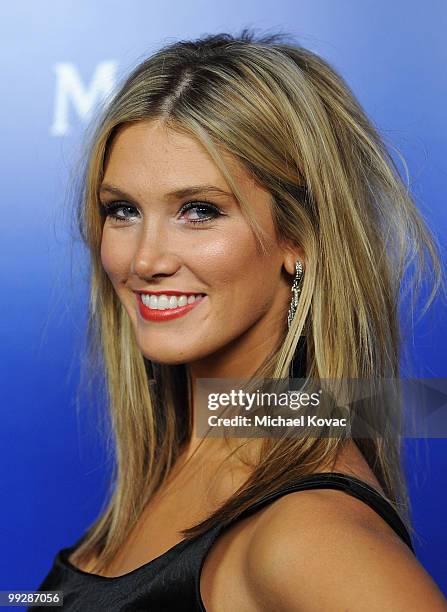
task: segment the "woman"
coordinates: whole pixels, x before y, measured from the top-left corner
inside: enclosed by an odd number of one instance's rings
[[[428,251],[436,273],[432,299],[441,280],[435,245],[378,135],[341,78],[318,56],[277,36],[258,38],[244,30],[240,36],[218,35],[167,46],[139,65],[120,87],[96,128],[87,162],[79,217],[81,233],[91,253],[92,266],[89,337],[105,367],[116,447],[116,470],[111,497],[103,513],[76,544],[60,552],[40,590],[62,590],[66,610],[196,610],[225,611],[316,610],[446,610],[444,597],[413,555],[398,439],[381,436],[353,439],[346,435],[225,438],[198,436],[196,429],[196,384],[200,379],[283,378],[293,375],[332,379],[398,377],[399,369],[398,293],[405,266],[412,254],[423,271]]]

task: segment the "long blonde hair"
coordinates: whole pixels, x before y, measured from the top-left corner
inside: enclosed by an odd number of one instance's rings
[[[161,120],[170,128],[199,139],[222,172],[238,200],[258,240],[259,248],[265,249],[262,232],[224,162],[222,152],[232,154],[270,195],[277,236],[302,247],[306,257],[306,271],[294,323],[258,370],[256,376],[287,378],[300,336],[306,336],[306,376],[326,379],[399,377],[400,335],[398,316],[399,294],[404,273],[415,263],[414,290],[429,276],[433,282],[426,309],[442,283],[438,248],[382,140],[342,78],[324,59],[279,34],[257,38],[247,29],[238,36],[222,34],[167,45],[137,66],[121,85],[103,112],[90,142],[77,214],[81,235],[90,253],[91,271],[86,363],[89,372],[103,370],[110,412],[114,471],[104,509],[87,531],[72,559],[79,563],[95,554],[99,571],[113,559],[149,499],[164,482],[191,432],[190,384],[186,364],[172,366],[149,362],[137,347],[131,322],[102,267],[100,256],[102,225],[98,193],[111,143],[120,126],[139,121]],[[197,536],[218,523],[226,523],[270,491],[318,469],[323,462],[334,461],[346,440],[341,437],[264,439],[259,460],[246,483],[211,516],[183,532],[186,539]],[[406,489],[401,462],[399,437],[374,437],[355,440],[386,494],[409,526]]]

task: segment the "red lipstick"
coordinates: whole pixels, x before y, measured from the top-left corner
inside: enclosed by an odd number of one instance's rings
[[[200,295],[200,292],[192,293],[194,292],[186,292],[171,290],[164,290],[160,291],[150,290],[135,290],[135,293],[141,294],[145,294],[162,295],[162,294],[169,295],[179,296],[184,295],[188,296],[193,295]]]
[[[143,318],[147,320],[160,322],[169,320],[183,316],[188,313],[202,302],[206,296],[205,294],[199,298],[196,298],[193,303],[174,308],[164,309],[151,309],[142,302],[141,293],[137,293],[136,296],[140,313]],[[159,295],[163,294],[168,295],[189,295],[174,291],[156,292],[154,290],[153,294]],[[196,293],[191,295],[197,295]]]

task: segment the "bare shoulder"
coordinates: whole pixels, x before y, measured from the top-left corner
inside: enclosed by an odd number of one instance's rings
[[[297,611],[302,612],[351,610],[372,612],[376,610],[411,611],[447,611],[447,603],[439,589],[417,560],[411,551],[388,524],[367,504],[341,491],[329,489],[298,491],[282,497],[264,511],[251,536],[246,555],[244,578],[249,593],[258,610]]]

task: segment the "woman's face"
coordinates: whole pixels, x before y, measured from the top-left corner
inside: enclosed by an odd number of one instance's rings
[[[169,130],[158,122],[140,122],[121,127],[112,145],[101,189],[101,203],[113,207],[104,221],[101,248],[102,264],[133,324],[138,344],[144,356],[156,362],[170,364],[187,363],[195,367],[198,375],[213,377],[246,376],[261,363],[285,329],[296,257],[303,255],[276,243],[269,193],[258,186],[233,158],[225,157],[243,194],[247,197],[258,222],[269,238],[268,254],[264,255],[256,246],[255,237],[221,172],[198,140]],[[179,292],[176,312],[164,308],[171,299],[170,292]],[[161,294],[167,292],[167,299],[150,297],[152,293]],[[192,303],[192,296],[205,295]]]

